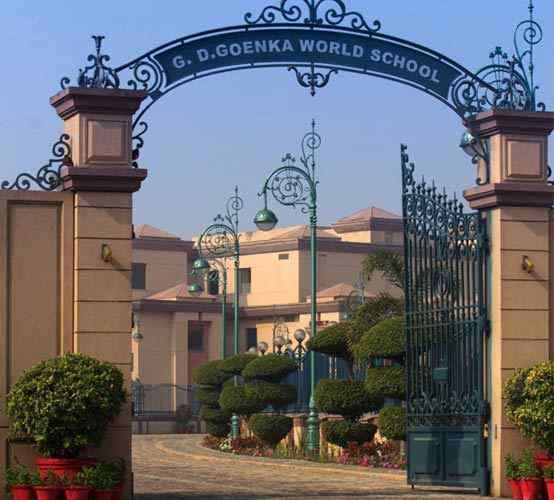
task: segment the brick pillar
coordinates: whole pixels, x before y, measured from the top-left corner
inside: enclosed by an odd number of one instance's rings
[[[69,88],[51,97],[51,104],[64,121],[65,131],[70,137],[73,166],[63,168],[63,190],[73,191],[75,224],[74,241],[74,305],[73,350],[113,363],[124,372],[130,395],[130,374],[132,369],[131,334],[132,193],[138,190],[147,175],[146,170],[131,168],[132,142],[131,124],[132,116],[146,95],[140,91],[75,88]],[[131,406],[129,400],[122,413],[110,428],[100,449],[90,451],[101,458],[123,457],[127,460],[129,473],[126,498],[130,498],[132,489],[131,468]]]
[[[491,478],[491,491],[494,496],[510,496],[504,472],[504,456],[511,452],[520,453],[523,447],[528,445],[505,417],[503,409],[503,385],[516,368],[532,366],[549,358],[551,299],[550,282],[551,278],[550,259],[552,248],[550,229],[551,207],[554,201],[554,187],[547,183],[548,136],[554,127],[554,113],[535,113],[498,110],[482,113],[468,123],[473,135],[490,140],[490,183],[469,189],[464,194],[471,207],[486,214],[489,228],[490,250],[488,289],[489,315],[491,331],[488,343],[489,400],[491,405],[491,415],[489,439]],[[525,255],[535,265],[531,272],[524,270],[522,265]]]

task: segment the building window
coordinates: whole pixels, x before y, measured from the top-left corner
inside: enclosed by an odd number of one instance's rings
[[[385,232],[385,243],[389,245],[392,245],[394,242],[394,233],[392,232],[389,231]]]
[[[136,290],[146,290],[146,264],[142,263],[132,263],[132,288]]]
[[[207,285],[209,295],[218,295],[219,293],[219,273],[216,271],[211,271],[208,276],[208,287]]]
[[[204,325],[196,323],[189,323],[188,340],[188,346],[189,352],[200,352],[204,350]]]
[[[282,253],[278,255],[278,260],[282,261],[283,260],[289,260],[289,254],[287,253]]]
[[[243,294],[247,294],[251,293],[251,268],[241,268],[239,271],[240,293]]]
[[[246,331],[246,342],[247,344],[246,349],[250,349],[252,347],[256,347],[257,349],[258,341],[257,332],[257,328],[247,328]]]

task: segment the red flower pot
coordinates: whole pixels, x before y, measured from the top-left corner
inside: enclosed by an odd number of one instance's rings
[[[32,486],[16,486],[11,488],[11,494],[14,500],[35,500],[35,494],[34,490]]]
[[[114,496],[116,492],[116,490],[106,490],[102,491],[96,490],[95,493],[95,497],[94,495],[95,500],[114,500]]]
[[[61,495],[62,490],[58,487],[40,486],[36,486],[34,489],[37,496],[37,500],[59,500]]]
[[[96,460],[92,459],[71,459],[49,458],[40,457],[36,459],[36,464],[41,478],[44,479],[50,470],[57,476],[61,478],[65,477],[72,480],[76,475],[78,473],[82,471],[83,467],[92,466],[96,464]]]
[[[520,481],[515,479],[508,479],[508,482],[510,486],[512,492],[512,496],[513,500],[523,500],[523,495],[521,490]]]
[[[65,489],[65,494],[66,500],[88,500],[91,489],[88,487],[82,486],[74,486]]]
[[[535,458],[535,462],[538,467],[542,471],[546,465],[551,464],[554,468],[554,457],[550,455],[547,453],[537,453],[534,458]]]
[[[548,500],[554,500],[554,479],[545,479],[546,488],[548,496]]]
[[[521,489],[523,496],[523,500],[541,500],[541,497],[544,490],[544,482],[542,478],[522,478],[520,482]]]
[[[115,487],[113,495],[112,500],[122,500],[123,496],[124,484],[121,484]]]

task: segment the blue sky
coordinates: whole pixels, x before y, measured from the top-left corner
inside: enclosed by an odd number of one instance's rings
[[[400,208],[399,143],[407,143],[420,173],[459,193],[474,182],[475,172],[458,145],[463,128],[459,118],[443,104],[411,88],[380,79],[341,73],[313,99],[285,69],[235,72],[189,83],[156,103],[147,116],[150,126],[140,163],[149,169],[149,178],[136,196],[135,223],[150,223],[185,237],[196,234],[220,211],[237,183],[245,200],[242,229],[248,230],[260,203],[256,196],[266,175],[278,165],[284,152],[298,153],[299,142],[314,116],[323,139],[319,163],[320,191],[320,222],[327,225],[370,204],[398,212]],[[1,179],[10,179],[22,171],[35,172],[50,156],[50,147],[63,129],[47,99],[58,91],[61,76],[75,76],[93,48],[91,34],[107,35],[105,47],[115,67],[175,38],[212,28],[240,24],[246,11],[259,12],[264,5],[279,3],[275,0],[129,1],[98,0],[94,2],[19,0],[3,3],[0,21],[3,42],[0,87],[0,148],[2,152]],[[488,63],[488,53],[499,44],[512,54],[513,28],[527,16],[527,0],[464,0],[463,6],[452,0],[348,0],[349,7],[382,22],[382,32],[426,45],[475,70]],[[554,1],[536,0],[536,16],[545,30],[545,39],[536,52],[536,82],[540,85],[539,96],[551,110],[554,104]],[[283,224],[305,223],[305,215],[280,206],[277,211]]]

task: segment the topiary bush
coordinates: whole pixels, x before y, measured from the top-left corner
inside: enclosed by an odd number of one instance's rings
[[[388,406],[381,409],[378,419],[378,427],[381,435],[387,439],[393,440],[404,441],[406,440],[406,431],[407,423],[406,408],[399,406]]]
[[[221,423],[221,424],[229,422],[232,413],[228,411],[221,408],[211,408],[203,406],[200,411],[200,418],[206,422],[215,423]]]
[[[297,399],[297,390],[295,386],[288,384],[278,384],[261,381],[253,381],[245,385],[245,391],[247,399],[253,399],[262,402],[263,406],[259,411],[263,410],[266,406],[270,405],[277,409],[279,409],[292,403]]]
[[[363,334],[360,340],[353,349],[354,355],[357,360],[364,361],[370,358],[403,358],[406,350],[406,339],[403,316],[395,316],[384,320],[371,328]]]
[[[298,369],[296,362],[292,359],[288,357],[275,354],[270,354],[258,357],[247,365],[242,372],[243,378],[248,381],[256,379],[271,382],[278,382],[289,374],[292,373]]]
[[[354,442],[360,444],[372,441],[376,431],[376,427],[374,425],[367,423],[358,423],[346,421],[330,420],[323,422],[322,427],[323,436],[328,442],[341,447],[346,448],[349,443]]]
[[[200,386],[196,392],[196,398],[202,405],[215,408],[219,407],[219,399],[221,391],[219,388],[215,388],[211,386]]]
[[[364,383],[360,381],[323,379],[318,382],[314,396],[317,407],[323,412],[335,415],[342,415],[347,419],[351,420],[377,408],[380,402],[376,399],[372,399],[365,389]]]
[[[321,331],[314,337],[310,338],[306,346],[308,349],[331,356],[334,356],[346,359],[352,358],[350,349],[351,341],[351,327],[349,322],[342,322],[327,327]]]
[[[10,428],[13,435],[32,437],[40,454],[46,457],[67,458],[77,457],[80,451],[88,445],[98,445],[104,437],[109,423],[119,414],[126,399],[123,373],[111,364],[99,361],[86,355],[69,353],[63,356],[39,363],[25,372],[12,387],[7,397],[6,411],[10,421]]]
[[[259,357],[255,354],[239,354],[234,356],[227,358],[221,361],[219,365],[220,370],[227,374],[232,375],[240,376],[242,372],[247,365],[254,360]]]
[[[231,413],[235,413],[238,415],[248,416],[252,414],[260,412],[264,409],[266,405],[256,394],[248,393],[247,392],[244,386],[230,386],[224,388],[219,397],[219,404],[222,409]]]
[[[209,435],[214,437],[221,438],[227,437],[230,432],[230,422],[221,423],[217,423],[206,421],[206,430]]]
[[[369,396],[373,398],[380,398],[404,399],[406,394],[406,389],[405,372],[404,367],[398,366],[387,366],[389,367],[368,368],[365,383],[365,388]]]
[[[276,447],[278,443],[284,439],[291,430],[293,426],[293,420],[289,416],[262,414],[258,413],[251,416],[248,422],[249,428],[257,438],[272,448]]]
[[[210,386],[221,386],[224,382],[233,376],[222,371],[221,366],[222,360],[215,360],[204,363],[195,368],[192,373],[194,382],[199,385]]]
[[[506,383],[504,394],[507,400],[506,411],[506,416],[521,432],[523,436],[532,440],[539,446],[552,454],[554,453],[554,361],[546,361],[529,369],[517,370]]]
[[[403,300],[393,297],[387,294],[381,294],[378,296],[367,299],[366,302],[357,308],[351,321],[353,331],[356,335],[353,339],[356,343],[360,339],[362,335],[374,326],[386,319],[402,315],[404,311],[404,305]]]

